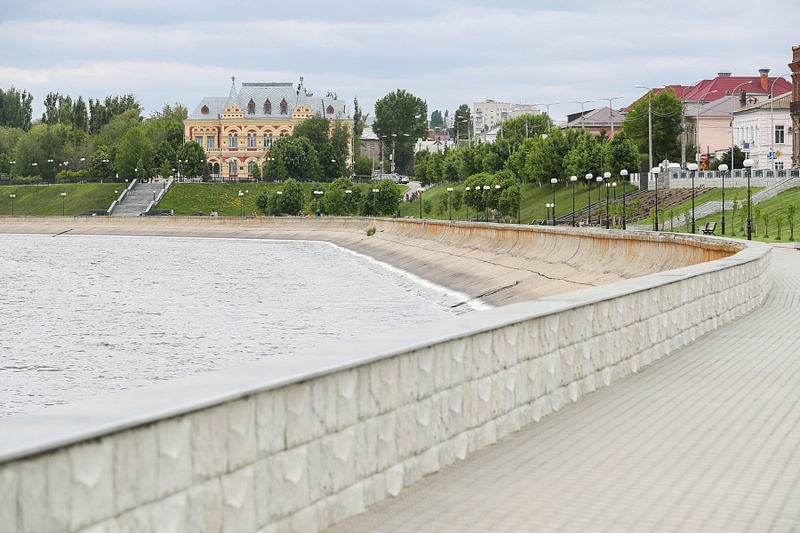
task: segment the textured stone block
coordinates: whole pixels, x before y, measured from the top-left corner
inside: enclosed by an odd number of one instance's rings
[[[255,422],[256,416],[256,400],[251,397],[230,403],[227,407],[228,431],[229,469],[234,470],[254,463],[258,455],[257,435]]]
[[[332,478],[332,488],[334,492],[340,491],[354,484],[356,479],[355,456],[355,433],[353,429],[349,428],[328,438],[328,443],[323,449],[325,460],[329,461]]]
[[[222,531],[232,533],[256,530],[256,517],[254,493],[254,467],[248,467],[221,477],[220,482],[222,490],[223,506],[223,524]]]
[[[428,398],[434,393],[436,380],[434,359],[434,349],[425,349],[415,352],[418,364],[417,389],[416,399]]]
[[[189,514],[195,510],[188,508],[188,499],[186,493],[180,493],[173,496],[152,504],[147,509],[149,517],[149,531],[161,533],[182,533],[187,531]]]
[[[184,417],[177,419],[164,421],[157,425],[158,458],[158,497],[162,498],[189,487],[192,482],[191,425],[188,418]]]
[[[202,482],[212,477],[221,475],[229,470],[229,455],[228,446],[229,432],[227,428],[229,424],[227,417],[229,410],[224,406],[220,406],[193,413],[191,417],[191,442],[193,471],[195,482]]]
[[[417,399],[417,388],[419,369],[415,353],[398,357],[398,406],[407,405]]]
[[[187,504],[190,511],[186,516],[187,532],[196,531],[221,531],[223,522],[223,501],[222,488],[219,478],[214,478],[202,483],[196,484],[187,491]],[[266,519],[261,523],[267,523],[269,516],[266,512]]]
[[[18,505],[18,517],[19,531],[25,533],[30,532],[47,531],[49,514],[47,509],[46,492],[46,461],[42,456],[36,459],[17,462],[18,480],[17,484],[18,490],[17,499],[14,503]]]
[[[397,439],[397,415],[393,413],[388,413],[377,418],[375,426],[376,430],[375,453],[377,471],[382,471],[397,463],[398,458]],[[336,488],[341,491],[341,486]]]
[[[16,465],[5,464],[0,470],[0,532],[4,533],[18,530],[17,513],[17,498],[19,490],[19,479]]]
[[[312,502],[317,501],[333,493],[332,468],[332,463],[328,454],[330,447],[329,442],[331,436],[327,436],[320,439],[316,439],[303,446],[307,449],[307,463],[306,468],[308,480],[308,500]]]
[[[114,490],[117,495],[115,503],[116,507],[116,512],[120,513],[153,501],[157,497],[158,491],[158,450],[155,425],[150,425],[142,428],[138,428],[115,435],[111,438],[114,448]]]
[[[405,482],[405,469],[404,464],[399,464],[386,471],[385,479],[386,481],[385,485],[387,494],[393,497],[398,496],[402,491],[403,487],[407,485]]]
[[[404,460],[412,456],[417,451],[417,414],[415,405],[408,405],[398,409],[397,414],[396,439],[397,447],[398,460]]]
[[[69,459],[72,471],[71,502],[71,529],[76,530],[108,518],[114,514],[114,494],[113,475],[114,467],[113,454],[114,450],[110,438],[99,442],[74,446],[69,449]]]
[[[355,457],[356,474],[359,479],[363,479],[373,475],[378,471],[377,446],[377,423],[375,419],[371,419],[354,425],[354,435]]]
[[[313,433],[313,417],[311,401],[311,388],[309,384],[303,383],[290,386],[285,388],[286,410],[286,444],[288,448],[292,448],[311,440]]]
[[[356,395],[358,382],[358,373],[354,370],[341,372],[336,374],[335,379],[335,397],[334,401],[335,411],[335,430],[340,430],[352,425],[358,421],[358,399]]]
[[[270,472],[270,502],[271,516],[278,518],[286,517],[310,503],[309,490],[308,460],[309,454],[307,446],[301,446],[284,452],[280,452],[269,460]]]
[[[269,391],[259,394],[256,403],[256,425],[259,453],[265,455],[286,449],[286,426],[287,414],[285,390],[281,389],[276,391]]]

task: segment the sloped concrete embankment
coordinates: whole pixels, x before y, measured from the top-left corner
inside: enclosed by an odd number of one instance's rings
[[[769,291],[770,248],[756,243],[737,249],[721,241],[661,235],[569,231],[369,220],[286,221],[126,220],[124,224],[63,219],[32,221],[12,227],[0,220],[0,233],[91,233],[263,238],[315,238],[370,252],[426,272],[441,269],[452,276],[490,283],[492,272],[525,272],[525,265],[538,259],[537,269],[555,268],[556,258],[566,264],[569,292],[525,301],[414,328],[209,373],[0,421],[0,529],[14,531],[154,530],[169,525],[175,531],[318,531],[363,511],[369,505],[400,494],[405,487],[602,387],[609,385],[759,306]],[[619,281],[576,290],[586,276],[596,283],[604,274]],[[661,266],[673,269],[623,279]],[[376,226],[376,236],[365,237],[369,226]],[[526,291],[508,289],[507,293],[522,297]]]

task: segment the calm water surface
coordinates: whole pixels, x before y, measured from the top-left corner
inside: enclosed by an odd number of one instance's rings
[[[226,239],[83,236],[0,236],[0,417],[38,410],[49,405],[74,402],[93,396],[256,360],[384,330],[411,326],[465,312],[458,295],[445,293],[420,284],[400,272],[386,268],[366,258],[324,243]]]

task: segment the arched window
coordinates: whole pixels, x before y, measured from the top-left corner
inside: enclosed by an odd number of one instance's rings
[[[280,104],[280,112],[283,116],[284,115],[288,114],[288,104],[285,99],[283,99]]]
[[[238,134],[234,133],[233,134],[229,134],[228,142],[229,148],[237,148],[238,146]]]
[[[248,176],[253,176],[253,172],[255,164],[255,162],[251,160],[247,162],[248,172]]]
[[[334,113],[334,109],[330,104],[326,109],[326,113],[328,114],[332,114]]]
[[[204,115],[210,114],[209,113],[209,109],[207,105],[203,105],[201,109],[201,113]]]
[[[233,159],[231,159],[228,164],[229,170],[228,168],[229,177],[233,177],[237,176],[238,164],[237,160]]]
[[[248,104],[248,114],[252,114],[251,115],[255,113],[255,102],[251,99]]]
[[[269,115],[273,114],[272,113],[272,105],[269,99],[267,99],[264,103],[263,108],[264,106],[264,114]]]

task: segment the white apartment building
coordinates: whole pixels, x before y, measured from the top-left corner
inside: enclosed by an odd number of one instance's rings
[[[791,92],[778,97],[764,100],[742,108],[733,112],[732,129],[732,142],[755,162],[753,168],[763,170],[782,170],[791,168],[792,150],[792,123],[790,112]]]
[[[474,102],[472,109],[473,132],[476,135],[489,130],[509,119],[527,115],[536,115],[541,113],[535,105],[527,104],[512,104],[505,102],[498,102],[492,99],[488,99],[484,102]]]

